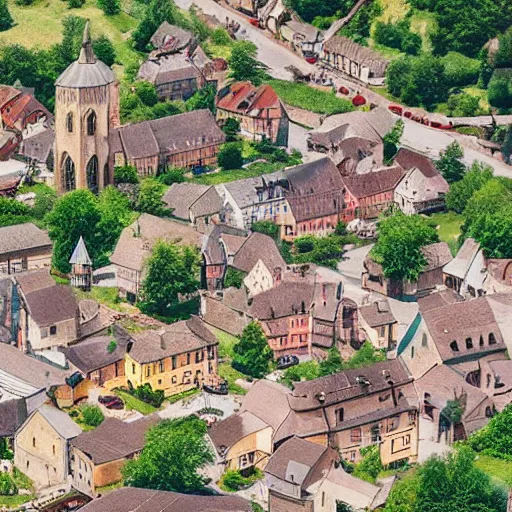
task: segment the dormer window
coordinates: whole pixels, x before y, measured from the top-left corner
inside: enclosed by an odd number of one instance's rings
[[[489,345],[492,345],[497,343],[497,341],[495,337],[494,333],[490,332],[488,337]]]
[[[473,344],[472,339],[473,338],[469,337],[467,338],[466,339],[466,347],[467,349],[471,349],[473,348]]]
[[[450,347],[453,352],[457,352],[459,351],[457,342],[455,340],[451,342]]]

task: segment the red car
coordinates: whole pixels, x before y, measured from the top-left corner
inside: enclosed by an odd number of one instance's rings
[[[312,56],[305,58],[306,62],[308,62],[310,64],[315,64],[319,58]]]
[[[98,399],[99,402],[104,405],[108,409],[113,409],[120,410],[124,408],[124,404],[123,400],[119,397],[117,396],[100,396]]]
[[[403,109],[401,106],[397,105],[389,105],[388,108],[390,111],[398,115],[402,116]]]

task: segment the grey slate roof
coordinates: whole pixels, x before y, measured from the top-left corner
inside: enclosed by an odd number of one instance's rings
[[[234,257],[232,266],[237,269],[246,272],[250,272],[256,263],[261,259],[269,271],[272,272],[277,268],[283,270],[286,268],[286,264],[279,251],[273,239],[269,236],[254,231],[245,241],[237,252]]]
[[[27,294],[37,290],[48,288],[56,286],[56,282],[50,274],[48,270],[44,269],[16,274],[14,277],[16,282],[24,294]]]
[[[90,258],[84,241],[81,235],[79,241],[77,244],[69,261],[70,265],[71,264],[92,265],[92,262]]]
[[[173,46],[175,50],[181,49],[188,45],[191,41],[194,34],[177,26],[164,21],[158,28],[149,41],[157,48],[160,48],[173,40],[174,44]]]
[[[12,226],[0,227],[0,255],[7,254],[30,249],[43,248],[51,249],[52,243],[47,233],[31,223],[27,223]]]
[[[45,288],[33,291],[25,295],[25,300],[31,316],[39,327],[50,326],[57,323],[75,318],[78,318],[78,304],[70,286],[64,285],[56,285],[49,288]]]
[[[25,399],[12,399],[0,403],[0,438],[5,437],[13,437],[17,430],[27,418],[27,411]]]
[[[173,209],[172,215],[179,218],[189,220],[190,216],[190,208],[211,186],[192,183],[174,183],[171,186],[162,198],[163,200],[169,208]]]
[[[82,433],[82,429],[71,419],[69,415],[53,406],[44,404],[37,411],[42,415],[61,437],[68,440],[76,437]]]
[[[474,259],[480,249],[480,245],[473,238],[469,238],[464,241],[462,246],[455,257],[443,267],[443,272],[461,279],[465,278]]]

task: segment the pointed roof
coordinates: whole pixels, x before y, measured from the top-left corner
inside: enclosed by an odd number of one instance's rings
[[[70,265],[71,264],[92,265],[92,261],[89,255],[84,241],[81,235],[77,244],[69,261]]]
[[[59,87],[80,88],[98,87],[107,85],[115,81],[115,76],[111,68],[101,61],[97,59],[94,53],[90,36],[90,24],[87,20],[84,31],[82,46],[78,60],[69,65],[63,73],[58,78],[55,85]]]

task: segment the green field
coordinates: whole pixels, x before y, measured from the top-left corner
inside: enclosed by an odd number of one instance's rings
[[[27,47],[37,48],[47,48],[61,41],[62,35],[62,19],[70,15],[79,16],[90,20],[92,36],[106,35],[112,40],[117,54],[117,59],[123,66],[139,60],[138,54],[131,48],[128,40],[131,32],[137,25],[138,21],[124,12],[113,16],[107,16],[96,5],[96,0],[87,0],[84,6],[79,9],[69,9],[66,2],[62,0],[35,0],[31,6],[19,6],[12,0],[8,0],[10,11],[16,23],[14,27],[0,34],[0,44],[21,44]],[[122,67],[118,65],[115,67],[119,77]]]
[[[509,461],[498,459],[485,455],[478,454],[475,462],[475,466],[482,470],[498,482],[505,485],[509,488],[512,488],[512,461]]]
[[[215,185],[262,175],[274,172],[284,168],[283,163],[271,163],[257,162],[244,169],[231,170],[205,174],[193,178],[189,181],[196,183],[207,185]]]
[[[234,345],[238,342],[238,338],[230,334],[220,330],[212,326],[208,326],[209,328],[217,338],[219,342],[219,354],[218,354],[221,359],[232,359],[234,354],[233,349]]]
[[[118,389],[113,391],[120,397],[121,397],[125,404],[126,410],[134,410],[139,412],[144,415],[152,414],[158,410],[151,405],[137,398],[125,391]]]

